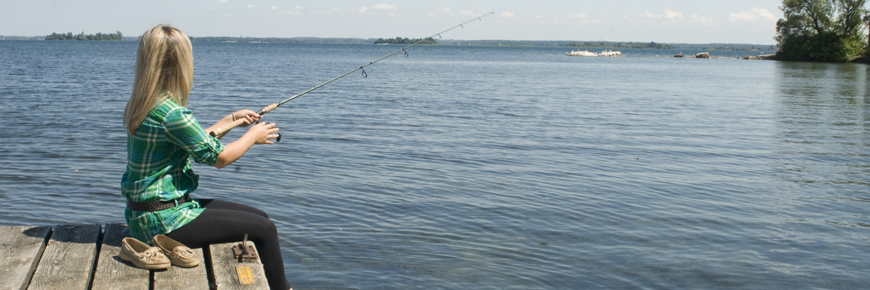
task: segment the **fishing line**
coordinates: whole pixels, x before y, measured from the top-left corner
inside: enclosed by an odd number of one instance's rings
[[[464,25],[477,20],[482,22],[482,17],[494,14],[494,12],[490,12],[440,32],[426,38],[423,38],[413,43],[359,67],[349,71],[334,78],[288,98],[278,103],[272,104],[257,112],[261,116],[290,101],[344,77],[360,70],[362,75],[366,79],[368,75],[364,68],[403,51],[406,57],[410,56],[406,49],[416,45],[428,39],[437,36],[442,39],[441,34],[445,33],[457,28],[464,28]],[[245,123],[245,118],[240,118],[227,127],[218,129],[209,133],[212,137],[221,136],[225,133],[234,128]],[[276,141],[280,141],[280,135],[279,135]]]

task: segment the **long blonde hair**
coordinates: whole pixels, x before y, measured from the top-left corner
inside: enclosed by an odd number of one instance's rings
[[[180,30],[167,25],[157,25],[144,33],[140,40],[137,53],[134,85],[132,93],[124,112],[123,123],[130,136],[134,135],[138,128],[153,108],[162,100],[161,96],[166,95],[179,105],[186,107],[189,93],[192,87],[193,73],[193,60],[190,39]]]

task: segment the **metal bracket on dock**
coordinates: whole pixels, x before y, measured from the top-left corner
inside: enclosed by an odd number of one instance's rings
[[[236,259],[240,262],[251,259],[254,260],[258,259],[257,253],[253,245],[248,245],[247,242],[248,236],[246,233],[241,243],[232,247],[232,250]]]

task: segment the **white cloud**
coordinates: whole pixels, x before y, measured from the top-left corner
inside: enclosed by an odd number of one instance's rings
[[[393,12],[390,10],[394,10],[398,9],[396,6],[388,4],[379,4],[369,7],[364,6],[358,9],[359,14],[360,13],[366,13],[370,11],[368,10],[375,11],[379,10],[381,11],[385,11],[390,17],[394,16]]]
[[[280,11],[280,14],[289,15],[300,15],[301,13],[297,11],[287,10],[285,11]]]
[[[215,3],[228,3],[228,0],[219,0]]]
[[[296,6],[295,9],[298,10],[302,10],[305,9],[301,6]]]
[[[276,6],[272,6],[271,5],[270,10],[276,10],[279,8]]]
[[[320,10],[309,10],[305,13],[310,14],[343,14],[345,11],[341,9],[337,8],[330,8],[332,9]],[[304,8],[297,6],[297,10],[301,10]],[[362,13],[366,12],[361,7],[360,12]],[[362,7],[366,9],[368,8],[364,7]]]
[[[372,9],[375,10],[396,10],[397,8],[396,6],[387,4],[379,4],[372,6]]]
[[[500,14],[500,17],[507,18],[515,18],[515,16],[512,12],[504,11]]]
[[[645,12],[644,16],[648,18],[662,19],[663,23],[670,24],[679,24],[702,25],[714,25],[718,23],[718,20],[710,17],[705,17],[696,15],[692,15],[691,18],[687,18],[680,12],[672,11],[667,9],[663,9],[664,13],[662,14],[653,14],[649,12]]]
[[[670,20],[682,19],[684,18],[683,14],[679,12],[675,12],[667,9],[663,9],[664,13],[665,14],[653,15],[648,12],[646,13],[649,18],[651,16],[657,18],[662,18]]]
[[[577,13],[579,14],[570,15],[567,17],[574,18],[585,19],[589,17],[584,13]]]
[[[255,8],[255,6],[250,4],[245,7],[247,8]]]
[[[692,15],[692,17],[690,21],[689,22],[691,23],[705,25],[713,25],[719,22],[715,19],[710,17],[705,17],[696,15]]]
[[[658,14],[656,15],[649,12],[645,12],[645,17],[652,18],[660,18],[670,20],[675,20],[684,19],[684,18],[683,14],[679,12],[675,12],[667,9],[663,9],[664,13],[665,14]]]
[[[676,19],[680,19],[684,18],[683,14],[679,12],[669,11],[671,10],[664,9],[665,14],[664,15],[666,19],[672,19],[670,20]]]
[[[466,16],[475,16],[474,12],[470,10],[466,10],[458,12],[454,11],[447,7],[440,7],[436,9],[436,13],[428,13],[425,15],[430,16],[455,16],[459,15]]]
[[[758,8],[755,7],[750,10],[737,13],[729,13],[729,20],[733,22],[775,22],[777,19],[771,12],[766,9]]]

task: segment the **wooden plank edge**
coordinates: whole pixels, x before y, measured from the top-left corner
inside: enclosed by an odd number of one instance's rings
[[[127,262],[120,260],[118,256],[121,245],[121,239],[127,236],[126,225],[122,223],[108,223],[103,230],[103,237],[101,241],[101,247],[97,257],[97,263],[91,288],[95,290],[102,289],[124,289],[130,285],[143,285],[143,288],[134,288],[146,290],[151,289],[149,282],[150,270],[136,268]],[[128,267],[137,271],[133,275],[128,277],[123,273]],[[121,275],[121,280],[119,280],[117,275]],[[121,283],[125,286],[120,285],[114,283]],[[126,277],[134,280],[124,279]]]
[[[191,250],[200,262],[200,264],[194,267],[180,267],[174,265],[165,270],[157,270],[153,271],[154,275],[154,289],[208,289],[207,270],[205,265],[203,252],[201,248],[192,248]]]
[[[29,270],[22,283],[20,290],[26,290],[30,285],[33,276],[42,257],[47,244],[50,239],[54,229],[50,226],[40,226],[32,228],[40,228],[47,231],[39,249],[38,249],[37,254],[33,259]]]
[[[100,230],[96,242],[96,248],[94,261],[91,268],[89,275],[88,282],[88,289],[93,289],[93,286],[96,272],[99,262],[100,255],[102,248],[103,240],[105,236],[105,231],[109,224],[101,224]]]
[[[57,224],[51,227],[51,234],[49,238],[42,249],[39,263],[33,273],[29,283],[28,289],[34,288],[35,278],[38,283],[35,289],[43,289],[46,283],[50,284],[56,283],[55,274],[52,270],[56,266],[52,264],[52,259],[61,258],[65,259],[70,257],[54,257],[53,255],[66,252],[64,248],[69,247],[75,248],[75,244],[89,245],[94,248],[94,253],[89,257],[83,254],[82,258],[86,259],[90,258],[91,268],[95,264],[99,253],[96,249],[99,245],[99,237],[102,230],[101,224],[83,223],[78,224]],[[86,264],[81,264],[87,271],[87,278],[83,281],[75,277],[71,283],[82,283],[85,288],[90,290],[92,282],[91,278],[93,273]],[[82,228],[89,231],[89,235],[81,235]],[[50,256],[46,256],[46,251],[48,251]],[[58,287],[51,287],[48,289],[55,289]],[[82,273],[79,270],[74,272]],[[98,231],[93,234],[93,230]]]
[[[217,284],[212,264],[213,263],[212,259],[210,245],[205,245],[207,246],[202,247],[203,256],[204,260],[203,263],[206,268],[206,274],[208,282],[209,290],[213,290],[217,289]]]

